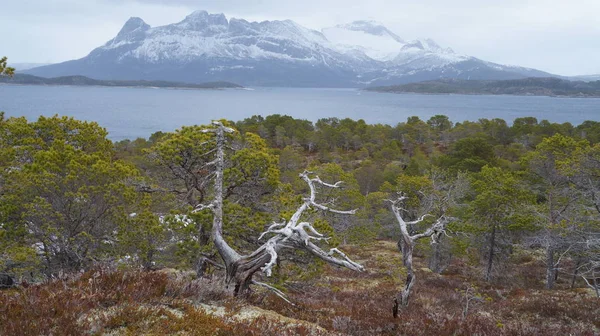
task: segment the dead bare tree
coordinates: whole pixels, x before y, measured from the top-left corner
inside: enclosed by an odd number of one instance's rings
[[[324,182],[317,176],[307,171],[299,175],[308,185],[310,189],[310,194],[287,222],[274,223],[259,237],[259,241],[267,235],[274,234],[266,242],[253,252],[247,255],[241,255],[230,246],[223,237],[223,201],[224,187],[223,172],[225,164],[226,133],[234,133],[233,129],[226,127],[221,122],[213,122],[215,128],[204,130],[215,134],[216,140],[216,158],[209,164],[214,165],[214,198],[211,203],[199,206],[196,210],[210,209],[213,213],[212,240],[225,264],[226,272],[226,283],[234,285],[233,292],[235,296],[246,294],[250,285],[255,284],[272,289],[277,295],[284,297],[281,292],[268,285],[253,280],[253,275],[260,270],[269,277],[273,268],[276,264],[279,251],[284,248],[305,250],[328,263],[358,271],[364,271],[363,266],[353,261],[337,248],[333,248],[326,252],[312,242],[329,240],[318,232],[310,223],[301,221],[301,217],[306,210],[313,209],[341,214],[354,214],[357,210],[345,211],[336,210],[325,205],[318,203],[316,199],[317,192],[316,187],[321,186],[331,188],[339,188],[341,183],[329,184]]]
[[[455,175],[447,171],[436,169],[432,169],[430,176],[433,187],[433,192],[426,197],[428,205],[423,208],[430,209],[435,215],[441,215],[446,213],[452,208],[459,208],[467,206],[463,201],[465,196],[469,193],[471,186],[466,173],[460,171]],[[448,265],[452,257],[452,254],[447,240],[441,236],[437,244],[433,244],[432,248],[432,252],[428,263],[429,269],[435,273],[440,274]]]
[[[404,202],[409,198],[401,193],[396,200],[388,200],[391,205],[391,209],[395,216],[400,228],[401,236],[398,242],[398,246],[403,258],[403,263],[407,270],[407,276],[404,288],[394,299],[393,316],[397,317],[400,306],[404,307],[408,307],[411,290],[414,285],[416,278],[413,268],[413,253],[416,242],[420,239],[430,237],[433,244],[437,244],[442,235],[445,234],[446,226],[453,218],[443,215],[438,218],[428,229],[421,233],[409,234],[409,226],[417,224],[421,222],[427,217],[432,216],[428,214],[423,215],[415,221],[405,221],[402,213],[407,211],[402,207]]]
[[[578,264],[573,274],[572,275],[574,278],[578,276],[582,278],[587,286],[595,291],[597,297],[600,298],[600,234],[592,234],[588,233],[589,236],[583,241],[581,243],[581,253],[579,255]]]
[[[592,261],[587,264],[583,266],[587,267],[583,271],[579,271],[581,278],[585,281],[586,285],[595,291],[597,297],[600,298],[600,262],[596,261]]]

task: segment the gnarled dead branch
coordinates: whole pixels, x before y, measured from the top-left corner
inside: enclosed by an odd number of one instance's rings
[[[198,209],[211,209],[213,213],[212,239],[225,264],[227,275],[226,283],[234,285],[234,295],[245,294],[251,284],[256,283],[251,279],[257,271],[262,271],[266,276],[270,276],[273,268],[277,263],[279,251],[284,248],[300,249],[305,250],[329,263],[357,271],[364,271],[363,266],[353,261],[338,249],[331,249],[328,253],[312,242],[329,239],[321,234],[308,222],[302,222],[301,218],[305,211],[311,208],[341,214],[354,214],[356,210],[345,211],[334,209],[317,202],[316,197],[317,193],[316,189],[317,185],[330,188],[340,188],[341,182],[333,184],[326,183],[313,173],[306,171],[299,175],[309,186],[310,194],[303,202],[287,222],[274,223],[260,236],[259,240],[268,235],[274,235],[261,246],[249,255],[241,255],[230,247],[223,237],[223,171],[225,163],[225,156],[224,152],[226,141],[225,133],[233,133],[233,129],[226,127],[218,122],[214,122],[215,128],[205,131],[215,133],[217,149],[216,150],[214,188],[214,199],[209,205],[201,205]],[[340,258],[334,255],[338,254]]]

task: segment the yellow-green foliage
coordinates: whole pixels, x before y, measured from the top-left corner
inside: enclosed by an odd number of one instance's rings
[[[155,203],[165,199],[160,195],[142,194],[136,204],[135,208],[137,212],[128,216],[127,220],[122,222],[118,234],[119,245],[123,251],[121,254],[136,255],[143,266],[150,267],[155,260],[154,255],[158,248],[164,246],[168,237],[167,227],[160,222],[158,216],[152,211],[156,207]]]
[[[396,187],[397,191],[404,193],[408,198],[405,202],[405,207],[408,209],[417,209],[421,208],[423,195],[427,195],[433,193],[433,183],[428,177],[424,176],[418,176],[400,175],[396,180]]]
[[[229,159],[231,162],[230,167],[225,172],[225,180],[226,186],[239,185],[247,183],[259,181],[268,187],[275,188],[279,183],[278,157],[272,154],[265,141],[257,135],[252,133],[246,133],[244,137],[244,148],[236,151]]]
[[[2,57],[0,60],[0,76],[7,76],[12,77],[14,74],[15,69],[7,65],[7,57]]]
[[[530,228],[532,221],[530,216],[528,216],[526,206],[531,205],[535,202],[535,197],[531,192],[523,188],[523,182],[510,172],[497,168],[484,166],[480,173],[476,174],[472,183],[477,195],[471,204],[474,216],[481,222],[486,223],[490,226],[495,225],[501,225],[510,230],[521,230]],[[518,209],[521,211],[514,211]]]
[[[250,244],[256,244],[257,239],[264,230],[266,224],[268,224],[271,217],[269,213],[254,210],[249,207],[245,207],[239,204],[226,201],[224,209],[225,218],[224,225],[224,234],[229,243],[240,248],[246,247]]]
[[[42,246],[47,270],[53,272],[58,268],[85,267],[87,260],[113,253],[113,248],[106,245],[111,239],[119,221],[125,218],[128,204],[135,198],[135,191],[128,183],[139,176],[136,168],[113,158],[112,143],[106,139],[107,132],[95,123],[77,121],[71,118],[54,116],[49,118],[41,117],[37,121],[28,123],[24,118],[0,118],[0,157],[8,160],[0,162],[0,179],[3,191],[0,195],[0,220],[5,229],[4,237],[11,237],[13,243],[32,245],[37,244],[39,250]],[[54,264],[55,256],[59,264]]]
[[[40,261],[34,248],[10,241],[3,235],[4,229],[0,229],[0,270],[4,270],[8,269],[17,279],[36,271],[40,265]]]
[[[184,126],[175,132],[165,135],[149,152],[156,154],[152,156],[159,164],[163,164],[169,166],[172,162],[178,164],[185,164],[189,160],[202,156],[215,147],[214,138],[210,133],[203,133],[204,126]]]
[[[326,237],[329,237],[328,243],[332,246],[336,246],[341,243],[341,239],[337,236],[335,231],[332,226],[328,222],[328,221],[322,218],[317,218],[311,223],[316,230],[316,231],[322,234]]]
[[[357,209],[364,204],[364,196],[360,193],[360,189],[356,180],[352,174],[344,171],[341,166],[333,163],[329,163],[321,166],[311,167],[309,170],[313,171],[320,177],[322,181],[332,184],[342,180],[341,188],[327,188],[325,187],[319,188],[319,202],[335,201],[334,206],[336,209],[345,210]]]

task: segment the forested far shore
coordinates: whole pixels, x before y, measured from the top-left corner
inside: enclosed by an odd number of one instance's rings
[[[107,131],[96,123],[57,116],[30,120],[0,115],[0,288],[0,300],[11,306],[0,317],[0,330],[8,334],[55,334],[57,326],[74,334],[119,332],[159,334],[205,330],[226,335],[330,334],[373,335],[422,334],[487,335],[599,334],[600,260],[600,122],[591,120],[575,125],[525,117],[508,122],[500,118],[455,122],[440,114],[424,120],[415,115],[396,125],[368,124],[363,120],[327,118],[313,122],[282,115],[257,116],[237,121],[218,120],[208,125],[183,126],[174,132],[157,132],[148,138],[110,142]],[[232,314],[216,315],[212,305]],[[257,320],[235,319],[254,315],[261,308]]]
[[[364,90],[371,91],[389,93],[445,94],[488,95],[510,95],[533,96],[572,97],[578,97],[582,98],[589,97],[593,98],[600,97],[600,81],[591,82],[575,81],[551,77],[547,78],[541,78],[533,77],[531,78],[504,80],[476,80],[444,79],[398,85],[367,88]]]
[[[122,87],[143,87],[193,89],[215,89],[238,88],[242,88],[242,86],[228,82],[210,82],[198,84],[174,82],[155,80],[98,80],[83,76],[67,76],[51,78],[47,78],[24,74],[15,74],[10,77],[0,76],[0,83],[8,84],[31,85],[58,85],[87,86]]]

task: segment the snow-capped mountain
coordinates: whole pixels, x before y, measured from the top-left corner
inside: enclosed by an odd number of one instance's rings
[[[358,82],[364,85],[384,85],[445,78],[476,79],[508,79],[552,75],[533,69],[508,66],[483,61],[473,57],[456,53],[450,48],[443,48],[431,39],[413,40],[405,40],[387,28],[383,24],[372,21],[356,21],[351,23],[323,29],[323,33],[336,49],[342,52],[361,52],[380,62],[381,67],[374,71],[367,71],[361,74]]]
[[[428,62],[420,62],[422,67],[422,63],[439,66],[462,61],[470,59],[470,57],[462,55],[455,54],[453,50],[449,48],[442,48],[434,41],[430,39],[406,41],[388,29],[383,24],[373,21],[355,21],[351,23],[323,29],[322,31],[326,38],[340,51],[345,52],[354,50],[362,52],[373,59],[384,62],[389,62],[394,65],[400,65],[407,64],[419,59],[430,58]]]
[[[306,28],[290,20],[254,22],[234,18],[228,19],[222,14],[210,14],[205,11],[195,11],[180,22],[152,28],[140,18],[130,18],[115,37],[82,59],[37,68],[26,72],[34,75],[52,77],[70,75],[82,75],[99,79],[133,79],[166,80],[182,82],[230,81],[245,85],[352,87],[451,77],[486,79],[521,78],[531,69],[505,67],[457,54],[448,48],[442,48],[430,39],[406,41],[383,25],[372,21],[358,21],[318,31]]]
[[[131,18],[116,37],[91,54],[100,54],[113,50],[120,50],[120,59],[133,58],[152,63],[172,61],[183,63],[193,61],[199,58],[224,58],[236,60],[255,59],[278,59],[310,62],[317,60],[327,61],[337,63],[341,57],[324,48],[328,43],[324,36],[318,32],[307,29],[291,21],[267,21],[259,23],[236,19],[227,20],[223,14],[208,14],[205,10],[192,13],[179,23],[151,29],[141,18]]]
[[[356,21],[351,23],[323,29],[322,30],[323,35],[333,44],[335,48],[343,52],[356,51],[362,52],[371,58],[380,61],[388,61],[394,59],[406,44],[404,40],[381,24],[373,21]]]

